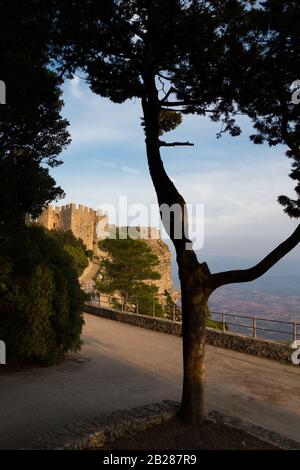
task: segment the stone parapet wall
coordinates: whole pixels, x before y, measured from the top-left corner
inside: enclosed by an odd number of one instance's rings
[[[278,361],[293,366],[291,359],[293,349],[287,344],[244,336],[236,333],[219,331],[211,328],[206,328],[206,342],[211,345],[244,353],[253,355],[264,358]],[[182,332],[181,323],[143,315],[117,311],[89,305],[85,305],[85,312],[105,318],[125,323],[147,329],[177,336],[181,336]]]
[[[253,355],[264,358],[274,360],[294,366],[291,360],[293,349],[287,344],[269,340],[265,340],[241,335],[241,334],[230,332],[223,332],[211,328],[207,328],[206,333],[206,343],[219,347]]]
[[[134,313],[122,312],[118,310],[109,309],[104,307],[96,307],[88,305],[85,305],[85,312],[106,318],[112,320],[129,324],[143,328],[152,330],[172,335],[181,336],[181,323],[166,320],[145,315],[135,314]]]

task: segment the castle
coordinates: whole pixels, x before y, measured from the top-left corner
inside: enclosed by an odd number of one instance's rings
[[[66,231],[71,230],[76,237],[81,238],[88,250],[92,250],[95,255],[93,260],[80,279],[83,284],[91,281],[95,275],[99,266],[99,260],[97,259],[100,254],[98,243],[100,239],[105,237],[105,235],[118,227],[109,224],[108,218],[101,209],[97,211],[82,205],[77,205],[72,203],[61,207],[48,206],[43,213],[34,221],[50,230],[59,229]],[[159,261],[158,271],[161,273],[161,279],[153,282],[157,285],[160,295],[164,295],[165,289],[173,295],[174,291],[171,269],[171,253],[167,244],[162,241],[160,237],[160,230],[154,227],[119,227],[120,235],[129,229],[129,236],[144,239],[158,257]],[[26,221],[30,221],[29,216]]]
[[[101,223],[101,229],[108,231],[108,218],[101,209],[97,211],[82,205],[77,206],[76,204],[72,203],[61,207],[48,206],[38,218],[36,222],[44,226],[49,230],[58,229],[65,231],[71,230],[76,237],[82,239],[88,250],[92,250],[96,254],[98,251],[98,243],[99,239],[97,233],[98,224]]]

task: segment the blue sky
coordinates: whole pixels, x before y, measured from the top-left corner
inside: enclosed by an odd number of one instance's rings
[[[163,149],[163,159],[167,170],[188,203],[204,203],[204,240],[203,255],[216,256],[259,257],[275,246],[291,233],[296,224],[285,215],[276,200],[279,194],[293,195],[293,182],[288,176],[290,163],[284,155],[284,149],[254,145],[249,141],[250,124],[246,119],[242,119],[243,136],[236,138],[225,136],[217,140],[216,135],[221,125],[213,123],[208,119],[191,116],[185,118],[183,124],[175,131],[165,135],[165,140],[189,140],[196,146]],[[116,105],[91,93],[85,81],[75,77],[64,85],[64,116],[69,120],[72,143],[62,156],[64,164],[50,172],[66,192],[66,198],[62,203],[75,202],[98,208],[110,203],[118,205],[118,196],[127,196],[129,204],[140,203],[149,206],[157,202],[147,167],[143,133],[140,123],[141,110],[139,101],[129,101],[122,105]],[[289,258],[300,259],[300,249],[296,249]]]

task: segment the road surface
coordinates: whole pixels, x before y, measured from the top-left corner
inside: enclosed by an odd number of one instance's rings
[[[49,368],[41,368],[12,373],[5,372],[5,366],[0,366],[0,449],[13,449],[25,447],[43,433],[59,429],[66,424],[95,417],[102,413],[161,401],[165,399],[179,400],[181,391],[182,362],[181,357],[181,339],[177,337],[155,332],[89,315],[85,315],[86,323],[83,336],[84,345],[80,354],[71,356],[64,364]],[[281,433],[300,442],[300,369],[256,357],[207,345],[207,381],[206,406],[208,411],[215,410],[247,420],[253,423]]]

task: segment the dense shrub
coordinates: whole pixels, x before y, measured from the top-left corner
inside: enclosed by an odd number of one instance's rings
[[[8,362],[17,361],[34,361],[49,365],[59,362],[67,351],[77,351],[80,347],[80,335],[83,323],[82,313],[83,297],[78,281],[77,273],[71,256],[67,253],[62,242],[51,234],[40,227],[22,227],[19,232],[9,237],[1,237],[0,244],[0,339],[6,341]]]
[[[65,231],[56,229],[51,231],[52,235],[57,239],[63,243],[65,249],[69,254],[73,260],[73,264],[78,276],[81,276],[84,270],[88,265],[88,260],[93,258],[93,251],[87,249],[83,242],[80,238],[76,238],[72,232],[73,231]]]

